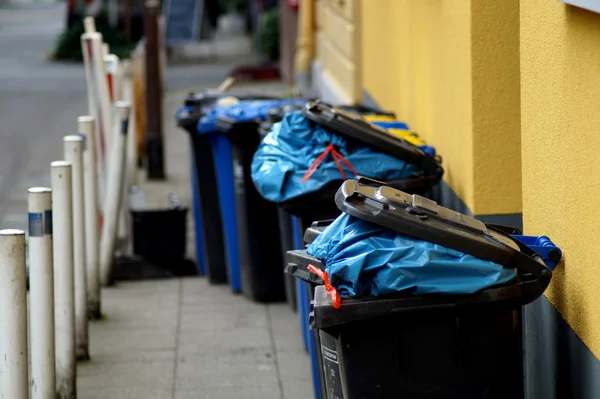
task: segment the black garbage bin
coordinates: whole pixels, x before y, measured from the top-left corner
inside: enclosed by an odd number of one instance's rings
[[[312,121],[345,138],[348,142],[363,145],[367,145],[377,150],[420,167],[423,173],[419,176],[385,182],[393,187],[408,192],[418,194],[425,194],[441,180],[444,172],[441,166],[441,158],[431,156],[419,147],[415,146],[388,132],[384,129],[366,121],[355,111],[349,111],[317,101],[308,103],[303,109],[304,115]],[[299,218],[301,230],[305,231],[313,221],[331,219],[337,217],[340,213],[333,200],[336,192],[343,180],[333,181],[317,191],[303,195],[281,203],[280,206],[289,213]]]
[[[287,102],[291,104],[305,102],[301,100],[281,100],[276,104],[271,102],[248,104],[248,108],[239,108],[236,114],[229,113],[218,118],[216,122],[217,127],[225,134],[232,145],[233,155],[235,190],[235,201],[237,217],[238,235],[242,281],[242,292],[250,298],[259,302],[271,302],[285,300],[284,265],[280,250],[276,251],[271,250],[281,246],[277,205],[263,199],[256,189],[251,178],[251,165],[254,153],[260,142],[259,123],[264,120],[269,109],[283,105]]]
[[[289,271],[315,285],[314,299],[311,304],[310,325],[318,332],[326,397],[351,399],[370,398],[494,399],[523,397],[523,381],[521,336],[519,312],[521,307],[541,296],[551,280],[552,273],[538,254],[498,226],[487,225],[471,217],[457,213],[421,196],[413,196],[369,179],[356,179],[345,182],[336,194],[336,203],[341,211],[357,218],[379,225],[408,236],[438,244],[516,270],[516,277],[504,284],[490,287],[468,295],[414,295],[404,292],[378,297],[344,298],[339,309],[335,308],[331,297],[320,280],[306,269],[307,264],[323,269],[321,262],[302,251],[289,252]],[[310,240],[315,238],[322,230],[314,227],[304,235]]]
[[[206,274],[211,283],[218,284],[227,282],[227,272],[220,204],[219,202],[212,150],[209,140],[206,136],[197,134],[197,125],[200,118],[205,114],[223,97],[233,97],[239,99],[267,99],[273,97],[259,94],[232,92],[227,93],[206,91],[207,92],[191,93],[185,98],[183,106],[177,113],[177,125],[189,134],[192,151],[192,161],[196,171],[195,176],[197,181],[192,185],[197,191],[192,194],[199,197],[193,199],[199,203],[198,207],[200,214],[195,220],[195,225],[202,225],[203,246],[206,259]]]
[[[280,237],[282,260],[284,267],[286,263],[285,258],[287,252],[296,249],[294,238],[292,216],[280,207],[277,207],[277,215]],[[302,105],[294,104],[288,104],[281,107],[274,108],[267,111],[266,119],[258,125],[258,133],[261,140],[268,134],[274,124],[280,121],[286,113],[294,110],[301,109]],[[295,278],[288,274],[284,274],[284,284],[286,301],[290,306],[293,311],[297,311],[297,298]]]

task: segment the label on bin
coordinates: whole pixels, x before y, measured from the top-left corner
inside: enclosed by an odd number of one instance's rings
[[[342,377],[340,372],[339,359],[336,349],[336,342],[334,338],[321,331],[319,336],[321,343],[321,352],[323,373],[325,385],[327,393],[327,399],[344,399]]]

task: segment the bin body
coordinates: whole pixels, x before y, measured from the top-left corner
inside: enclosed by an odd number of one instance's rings
[[[262,198],[256,189],[251,179],[250,169],[253,155],[260,141],[256,123],[235,123],[227,133],[227,137],[232,145],[232,153],[235,182],[235,200],[237,212],[238,238],[243,293],[252,299],[261,302],[285,301],[285,288],[283,276],[284,264],[280,251],[273,251],[273,248],[281,248],[281,240],[279,226],[277,205]]]
[[[227,138],[223,135],[215,132],[214,134],[200,135],[200,137],[206,137],[212,149],[212,156],[214,175],[216,179],[215,185],[221,211],[220,214],[220,220],[222,223],[222,235],[225,246],[225,255],[223,259],[226,264],[230,286],[233,292],[242,292],[242,286],[240,268],[240,256],[238,238],[238,230],[236,212],[234,177],[234,170],[232,161],[233,151],[231,144]]]
[[[194,156],[195,181],[192,187],[196,186],[198,195],[199,213],[200,218],[195,220],[202,228],[202,234],[206,263],[206,273],[210,282],[214,284],[220,284],[228,282],[228,275],[221,217],[222,211],[218,196],[216,174],[210,142],[208,138],[197,134],[190,135]]]
[[[280,233],[282,262],[285,266],[285,255],[287,251],[295,249],[300,249],[295,247],[294,240],[292,216],[290,215],[282,209],[278,207],[277,211],[278,217],[278,225]],[[286,301],[295,313],[297,310],[297,300],[295,278],[292,276],[285,274],[284,277],[284,284]]]
[[[360,399],[364,398],[375,399],[399,398],[414,399],[499,399],[523,397],[523,377],[519,326],[516,308],[466,309],[458,311],[430,311],[395,314],[348,323],[319,331],[326,387],[329,398]]]
[[[201,276],[207,276],[207,263],[205,249],[205,240],[204,236],[201,206],[199,197],[195,158],[193,148],[190,152],[190,179],[192,194],[192,212],[194,224],[196,263],[198,271]]]
[[[190,162],[190,176],[192,191],[192,197],[194,221],[196,235],[195,239],[197,264],[201,273],[206,275],[210,283],[215,284],[227,283],[227,276],[222,228],[220,216],[221,212],[218,199],[212,152],[209,141],[206,137],[199,136],[196,132],[196,126],[201,115],[199,110],[193,110],[193,106],[187,105],[178,111],[177,120],[179,126],[189,134],[191,151]]]

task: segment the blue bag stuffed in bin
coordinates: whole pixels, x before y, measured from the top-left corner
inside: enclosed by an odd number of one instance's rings
[[[319,190],[331,182],[344,179],[339,170],[340,164],[348,179],[354,175],[345,162],[336,163],[331,153],[325,153],[331,143],[338,153],[346,159],[359,175],[381,180],[389,180],[400,179],[419,175],[420,169],[416,166],[386,154],[378,152],[366,146],[348,146],[345,139],[308,120],[299,110],[286,113],[281,122],[275,124],[263,140],[255,153],[251,167],[251,177],[260,194],[269,201],[280,203]],[[326,156],[306,181],[302,181],[306,173],[324,153]]]
[[[218,131],[216,124],[218,118],[227,116],[233,118],[239,122],[245,122],[257,120],[264,120],[269,110],[287,105],[303,105],[307,100],[289,99],[274,99],[272,100],[243,100],[233,104],[221,105],[214,106],[206,115],[201,118],[198,124],[198,132],[202,134],[211,134]]]
[[[384,295],[406,290],[414,294],[470,294],[495,285],[506,283],[515,277],[515,271],[498,264],[480,259],[430,242],[409,237],[391,230],[343,213],[321,234],[309,245],[306,252],[324,263],[331,283],[338,291],[342,298]]]

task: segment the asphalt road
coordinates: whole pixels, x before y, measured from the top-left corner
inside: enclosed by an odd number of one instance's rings
[[[62,136],[75,133],[77,116],[86,114],[86,87],[84,70],[82,64],[59,63],[48,60],[57,38],[64,29],[66,3],[35,3],[28,0],[0,0],[0,228],[26,228],[27,192],[28,187],[50,184],[49,163],[62,157]],[[215,87],[228,75],[233,59],[222,57],[219,62],[215,61],[170,67],[167,72],[166,87],[170,90],[185,88],[194,89],[205,87]],[[217,44],[223,55],[236,54],[245,43],[225,38]],[[165,124],[173,122],[170,115],[165,115]]]
[[[27,219],[27,188],[38,185],[50,185],[49,163],[62,157],[62,136],[73,133],[76,128],[76,117],[86,112],[85,76],[81,65],[58,64],[46,60],[63,28],[65,3],[46,4],[0,3],[0,228],[25,228]]]

